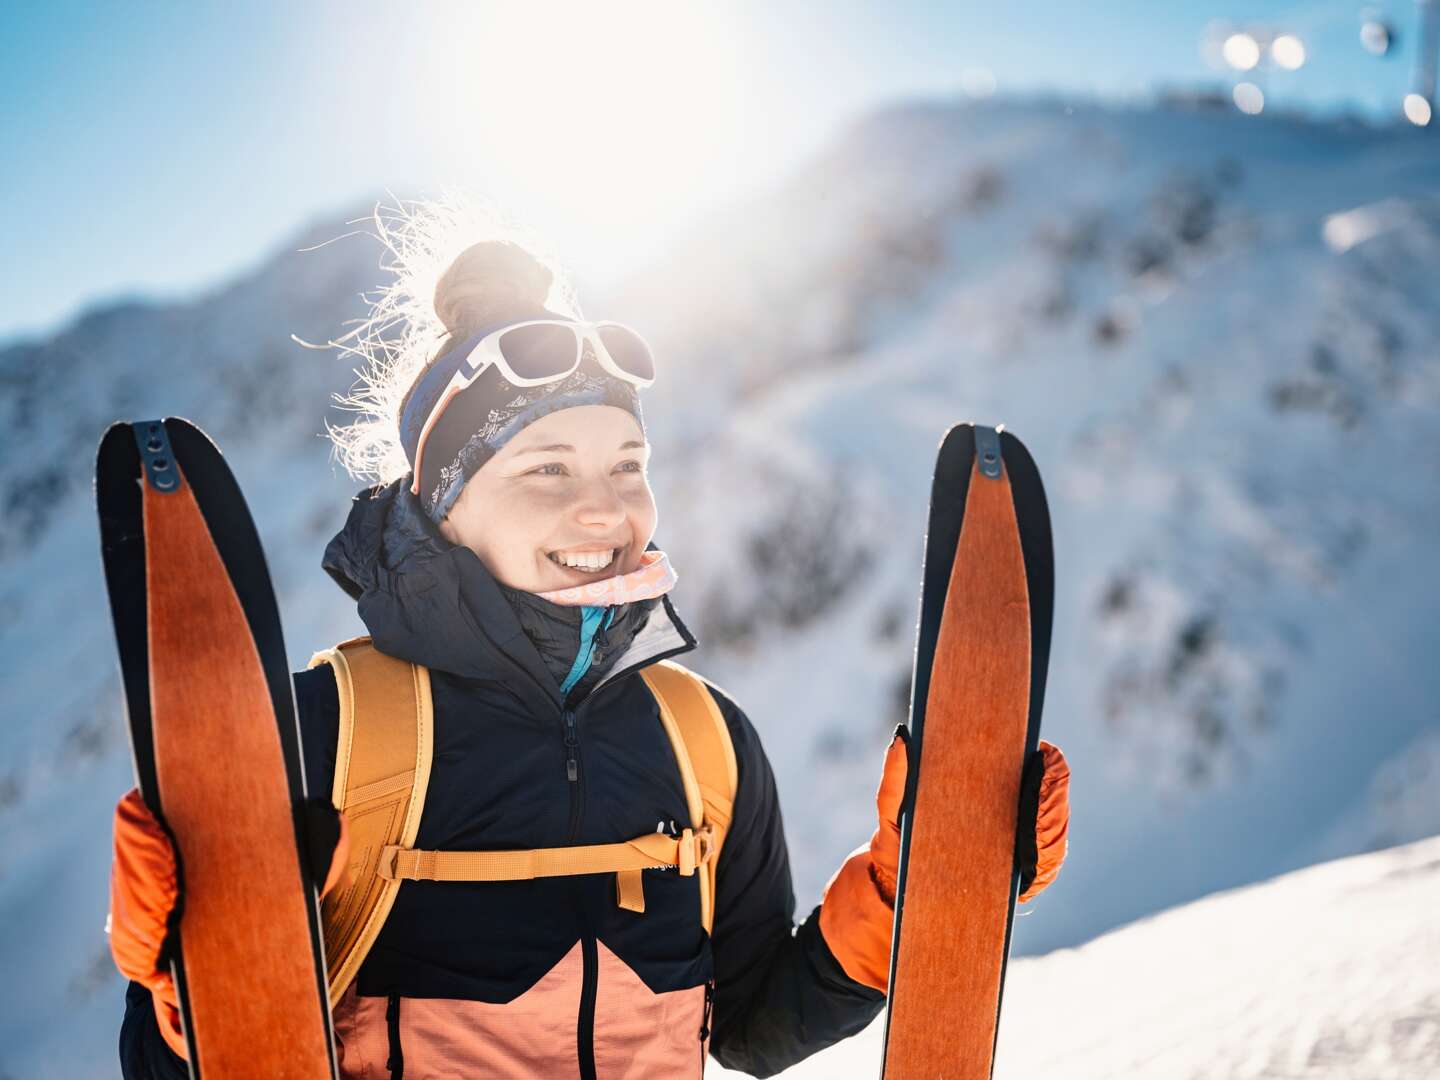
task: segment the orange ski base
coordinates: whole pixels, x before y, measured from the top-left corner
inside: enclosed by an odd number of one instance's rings
[[[897,963],[892,982],[884,1075],[887,1080],[988,1080],[991,1072],[1013,880],[1014,839],[1029,712],[1031,630],[1027,579],[1007,468],[997,480],[981,475],[978,460],[972,465],[967,501],[935,651],[921,737],[921,765],[915,793]]]
[[[149,666],[154,755],[162,812],[178,843],[185,889],[180,938],[188,1002],[187,1029],[193,1073],[205,1078],[258,1077],[315,1080],[333,1077],[324,992],[317,978],[307,906],[316,903],[302,876],[283,753],[269,690],[244,613],[188,482],[172,493],[157,493],[146,484],[143,497],[148,586]]]

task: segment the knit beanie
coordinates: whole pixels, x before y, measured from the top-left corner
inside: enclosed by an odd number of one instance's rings
[[[449,402],[427,437],[418,480],[418,499],[429,518],[438,525],[450,511],[468,479],[526,426],[561,409],[585,405],[612,405],[630,413],[644,432],[644,424],[636,386],[602,369],[587,341],[578,368],[562,380],[535,386],[515,386],[495,367],[488,368]],[[414,383],[401,404],[398,418],[401,441],[413,474],[421,432],[449,382],[482,338],[501,327],[531,319],[573,319],[544,306],[554,274],[530,253],[510,242],[488,240],[465,249],[441,278],[435,292],[435,311],[449,332],[449,340]]]

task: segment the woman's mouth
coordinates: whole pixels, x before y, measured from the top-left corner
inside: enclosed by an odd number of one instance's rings
[[[557,551],[548,553],[548,558],[558,565],[587,574],[596,574],[609,568],[614,561],[619,549],[610,548],[605,550],[575,551]]]

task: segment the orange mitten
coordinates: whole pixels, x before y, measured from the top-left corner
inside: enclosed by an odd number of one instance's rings
[[[908,730],[902,723],[889,746],[876,799],[878,825],[868,844],[855,850],[827,884],[820,912],[820,929],[834,956],[851,979],[881,991],[887,989],[900,849],[899,813],[905,794],[908,769]],[[1064,860],[1068,842],[1069,800],[1069,767],[1059,748],[1042,739],[1023,774],[1016,841],[1016,865],[1020,872],[1020,902],[1030,901],[1055,879]]]
[[[121,973],[151,990],[160,1030],[168,1046],[183,1058],[187,1056],[178,1007],[178,999],[164,955],[173,920],[178,921],[180,907],[178,870],[174,845],[164,828],[145,804],[137,789],[132,789],[121,798],[115,811],[114,850],[110,892],[110,943],[112,955]]]
[[[1019,901],[1023,903],[1035,897],[1055,879],[1065,858],[1068,846],[1069,803],[1068,798],[1070,771],[1064,756],[1058,747],[1041,739],[1038,747],[1027,767],[1022,781],[1020,826],[1017,836],[1016,862],[1021,874]]]
[[[175,846],[167,830],[146,805],[137,789],[132,789],[119,800],[115,814],[109,926],[111,953],[121,973],[151,990],[158,1026],[168,1046],[184,1059],[187,1055],[177,996],[168,967],[167,945],[182,911],[180,879]],[[340,881],[348,860],[348,830],[344,816],[320,800],[313,800],[304,807],[314,864],[329,866],[323,892],[329,892]]]
[[[902,723],[897,728],[886,755],[882,776],[876,797],[878,825],[868,844],[855,850],[826,886],[820,910],[820,930],[829,948],[848,976],[855,981],[882,991],[887,989],[900,849],[899,815],[905,792],[908,769],[908,729]]]

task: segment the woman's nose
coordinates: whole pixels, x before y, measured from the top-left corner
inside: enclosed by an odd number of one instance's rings
[[[576,509],[576,516],[581,525],[611,529],[623,522],[626,516],[625,503],[608,478],[598,479],[586,486]]]

